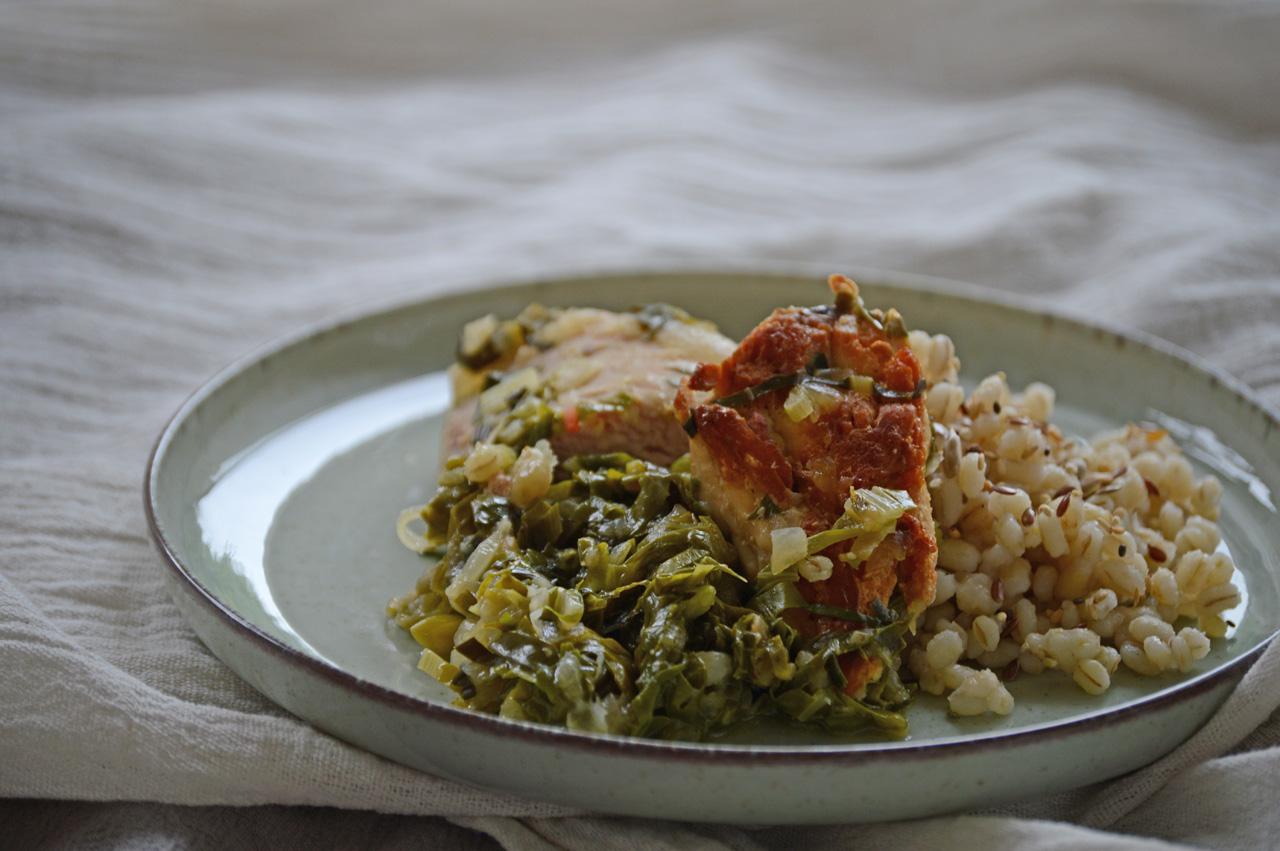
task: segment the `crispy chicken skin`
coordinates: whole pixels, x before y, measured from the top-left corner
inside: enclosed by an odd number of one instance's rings
[[[799,581],[798,588],[808,602],[867,612],[900,590],[910,615],[916,615],[933,600],[937,548],[924,472],[931,431],[920,389],[921,368],[907,344],[900,316],[866,312],[853,282],[842,276],[832,276],[830,284],[837,297],[837,307],[778,309],[751,332],[731,356],[721,362],[704,364],[684,382],[675,404],[691,433],[691,465],[711,513],[730,534],[748,571],[753,577],[769,559],[773,529],[799,525],[810,535],[829,529],[841,515],[851,488],[884,487],[908,492],[917,507],[900,518],[894,531],[865,561],[855,567],[835,558],[849,548],[847,543],[834,545],[821,553],[834,561],[833,575],[825,581]],[[873,393],[844,388],[811,416],[797,421],[783,409],[789,391],[783,387],[731,405],[716,402],[776,377],[811,369],[816,362],[874,379]],[[848,622],[792,611],[794,625],[808,634],[849,628]],[[858,677],[874,679],[878,671],[855,672]]]
[[[662,323],[644,322],[638,314],[614,312],[591,308],[573,308],[561,311],[509,357],[488,368],[511,372],[533,367],[554,390],[557,424],[550,439],[553,448],[561,459],[575,455],[624,451],[654,463],[668,464],[688,451],[688,440],[671,404],[675,391],[700,362],[728,356],[734,345],[710,323],[694,320],[681,312]],[[464,452],[476,438],[477,429],[475,393],[482,384],[485,372],[455,368],[455,406],[445,419],[443,442],[446,457]]]

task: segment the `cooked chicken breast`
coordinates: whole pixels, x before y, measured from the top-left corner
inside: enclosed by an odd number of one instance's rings
[[[513,375],[532,368],[549,389],[556,420],[549,440],[558,457],[622,451],[653,462],[668,464],[688,451],[688,440],[671,402],[683,380],[702,362],[722,360],[732,352],[734,344],[710,323],[694,320],[681,310],[658,304],[633,313],[618,313],[590,308],[526,311],[519,322],[499,323],[491,316],[477,321],[479,330],[467,329],[461,351],[465,358],[469,346],[493,359],[472,369],[460,364],[454,368],[455,407],[446,418],[443,440],[446,456],[464,452],[483,432],[485,418],[477,416],[477,395],[494,374]],[[508,343],[502,355],[489,341],[494,336]]]
[[[863,562],[853,565],[837,558],[850,547],[845,541],[821,551],[834,564],[829,578],[818,581],[799,580],[797,587],[807,602],[870,614],[899,591],[912,617],[932,601],[935,579],[936,546],[925,473],[930,430],[922,394],[920,366],[908,346],[900,315],[866,311],[851,279],[832,276],[836,307],[778,309],[756,328],[725,361],[703,364],[684,384],[675,404],[691,433],[691,465],[711,514],[729,533],[750,576],[769,563],[773,530],[799,526],[810,536],[830,529],[843,514],[852,489],[877,487],[906,491],[916,506],[899,517],[896,527]],[[809,633],[850,628],[847,623],[797,610],[794,625]]]

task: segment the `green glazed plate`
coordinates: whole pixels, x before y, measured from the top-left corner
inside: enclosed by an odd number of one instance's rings
[[[642,816],[745,823],[840,822],[905,818],[996,804],[1110,778],[1154,760],[1185,740],[1219,706],[1280,623],[1280,528],[1275,507],[1280,489],[1280,423],[1247,389],[1166,343],[1017,305],[959,283],[870,271],[857,275],[870,306],[897,306],[912,326],[951,334],[961,355],[965,385],[1003,369],[1014,387],[1043,380],[1058,389],[1057,423],[1083,436],[1134,419],[1158,420],[1176,435],[1201,469],[1215,471],[1225,485],[1222,526],[1247,596],[1233,633],[1190,676],[1141,679],[1121,672],[1104,698],[1087,697],[1063,676],[1025,677],[1010,684],[1018,706],[1008,718],[952,719],[941,700],[924,696],[909,709],[911,736],[890,744],[762,723],[705,744],[669,743],[590,734],[500,719],[450,707],[448,691],[415,669],[417,646],[383,618],[386,601],[412,587],[424,563],[398,543],[393,524],[401,509],[429,498],[438,466],[440,420],[449,403],[445,374],[461,324],[486,312],[513,315],[530,302],[617,308],[664,300],[716,321],[727,334],[739,337],[777,305],[819,303],[828,298],[821,273],[697,272],[607,275],[499,286],[404,304],[315,330],[230,367],[194,394],[174,416],[157,443],[146,477],[145,505],[176,601],[205,645],[254,687],[297,716],[348,742],[416,768],[492,788],[591,810]]]

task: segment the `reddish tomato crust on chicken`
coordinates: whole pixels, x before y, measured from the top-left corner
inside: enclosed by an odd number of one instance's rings
[[[851,489],[878,487],[907,492],[916,507],[899,518],[895,531],[856,567],[838,559],[851,545],[839,543],[821,552],[835,563],[829,579],[797,582],[797,588],[808,602],[867,613],[899,592],[909,614],[915,615],[933,600],[935,580],[936,546],[925,473],[931,431],[921,392],[921,368],[907,344],[900,316],[865,311],[851,280],[834,275],[830,282],[837,299],[836,307],[779,309],[757,326],[723,363],[702,365],[685,381],[674,405],[691,433],[690,462],[712,515],[728,530],[749,573],[755,575],[768,558],[772,530],[797,525],[811,535],[830,529],[842,514]],[[818,386],[817,403],[801,417],[786,409],[791,388],[816,369],[852,374],[854,387],[830,391]],[[850,629],[849,622],[793,610],[787,616],[804,634]],[[876,673],[850,669],[850,683]]]

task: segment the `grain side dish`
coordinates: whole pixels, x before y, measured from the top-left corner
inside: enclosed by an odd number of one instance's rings
[[[404,544],[427,558],[417,587],[390,602],[387,614],[422,646],[418,668],[453,689],[459,707],[574,729],[673,739],[702,739],[750,718],[770,716],[835,730],[905,737],[910,699],[919,690],[944,697],[954,715],[1009,714],[1015,703],[1005,683],[1019,675],[1065,676],[1090,695],[1104,694],[1121,664],[1142,677],[1188,672],[1229,629],[1222,614],[1241,603],[1231,559],[1218,544],[1219,481],[1197,475],[1170,436],[1158,427],[1137,423],[1088,441],[1067,436],[1051,423],[1055,392],[1040,382],[1014,392],[999,373],[965,393],[952,340],[913,329],[896,310],[867,309],[853,280],[835,275],[830,305],[774,310],[737,346],[710,324],[664,304],[627,312],[531,306],[515,318],[483,317],[465,326],[452,371],[455,401],[444,430],[446,461],[432,501],[402,513],[396,530]]]

